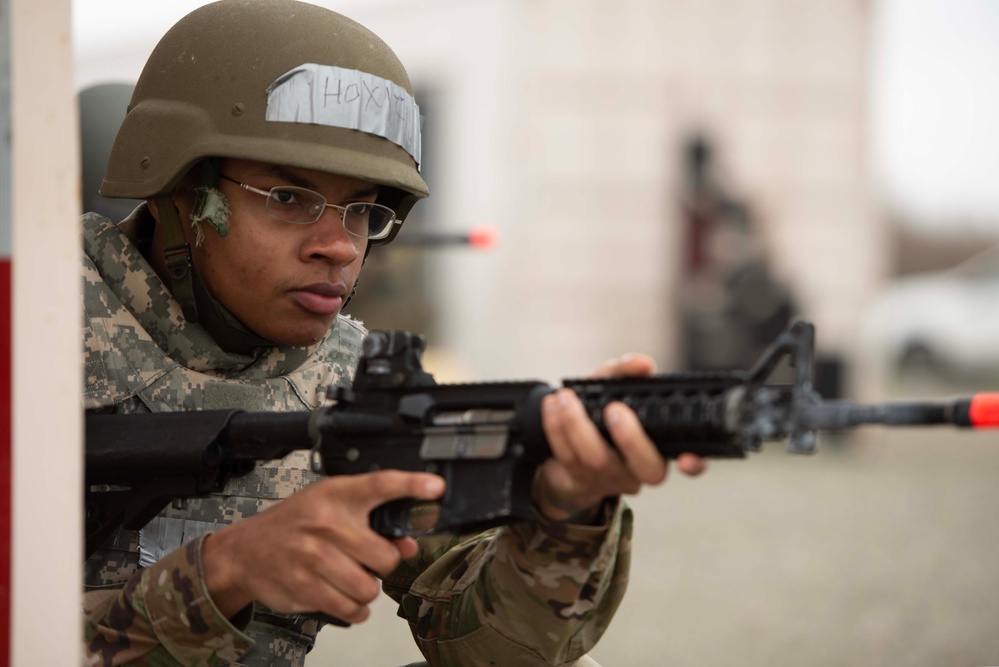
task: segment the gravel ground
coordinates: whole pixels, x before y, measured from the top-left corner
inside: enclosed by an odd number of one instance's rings
[[[903,430],[870,429],[849,442],[825,441],[816,457],[789,456],[776,444],[744,461],[714,461],[708,473],[698,480],[675,478],[662,488],[646,491],[632,502],[636,515],[632,580],[627,598],[593,655],[604,667],[808,665],[975,667],[999,664],[999,526],[995,517],[999,502],[999,431],[971,433],[943,429]],[[349,630],[325,629],[308,664],[394,666],[419,659],[403,621],[395,617],[394,605],[387,598],[376,606],[372,620]]]

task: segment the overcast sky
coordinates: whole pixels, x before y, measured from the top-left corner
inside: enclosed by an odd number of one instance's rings
[[[933,225],[967,224],[999,230],[999,77],[995,72],[999,59],[999,0],[878,0],[875,15],[871,86],[872,158],[878,192],[888,200],[893,209],[918,223]],[[163,2],[138,2],[134,0],[75,0],[73,22],[75,50],[78,56],[77,83],[82,87],[111,76],[120,80],[137,77],[143,60],[161,34],[180,17],[205,2],[197,0],[171,0]],[[90,55],[101,50],[120,54],[114,72],[92,67]],[[346,12],[361,0],[317,0],[321,4]],[[362,0],[369,3],[399,0]],[[821,0],[841,3],[851,0]]]
[[[883,0],[878,11],[872,79],[872,132],[874,165],[880,185],[895,207],[915,219],[978,223],[999,230],[999,74],[999,3],[995,0]]]

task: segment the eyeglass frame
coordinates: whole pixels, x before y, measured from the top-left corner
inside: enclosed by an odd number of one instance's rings
[[[390,237],[394,225],[400,225],[402,222],[392,208],[373,202],[350,202],[344,206],[329,203],[323,195],[311,189],[292,185],[279,185],[266,190],[242,182],[220,173],[220,178],[227,180],[246,190],[266,197],[265,210],[271,217],[291,224],[306,225],[314,224],[321,218],[327,208],[332,208],[338,212],[341,223],[345,231],[350,235],[370,241],[379,241]],[[273,199],[272,194],[275,189],[309,193],[316,196],[323,205],[313,220],[306,222],[286,219],[274,214],[268,207],[268,203]],[[391,216],[383,231],[376,235],[368,236],[358,234],[347,228],[345,217],[349,207],[355,204],[361,204],[378,208],[389,212]]]

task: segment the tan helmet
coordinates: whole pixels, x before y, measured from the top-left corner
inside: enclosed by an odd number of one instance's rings
[[[117,135],[100,191],[103,196],[146,199],[167,193],[192,166],[208,157],[232,157],[300,167],[364,179],[386,187],[379,201],[392,207],[403,220],[415,202],[429,193],[419,171],[419,120],[408,75],[395,54],[380,38],[354,21],[325,8],[292,0],[219,0],[195,10],[175,24],[158,43],[139,78],[124,121]],[[339,92],[341,100],[352,100],[357,114],[369,114],[384,105],[412,103],[402,110],[411,124],[393,133],[376,127],[386,118],[374,118],[375,129],[358,121],[327,120],[302,114],[301,102],[321,84],[320,103]],[[275,86],[287,81],[292,72],[304,73],[290,90],[291,106],[274,97]],[[330,87],[330,71],[349,77],[337,90]],[[388,243],[398,229],[398,224],[388,238],[372,243]]]

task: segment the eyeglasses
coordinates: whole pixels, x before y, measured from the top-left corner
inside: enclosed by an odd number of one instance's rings
[[[234,183],[246,190],[265,196],[265,209],[271,216],[284,221],[297,224],[311,224],[319,220],[327,207],[338,211],[345,230],[352,235],[372,240],[379,240],[388,236],[396,219],[396,214],[392,209],[376,203],[364,202],[350,203],[344,206],[328,203],[324,197],[315,191],[295,186],[277,186],[267,190],[260,189],[238,181],[222,174],[221,178]]]

